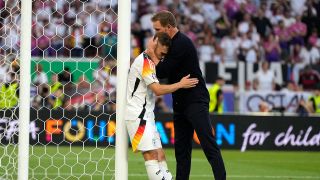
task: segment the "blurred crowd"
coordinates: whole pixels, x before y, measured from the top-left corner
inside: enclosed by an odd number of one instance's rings
[[[150,19],[153,13],[162,10],[170,10],[176,17],[180,30],[188,35],[197,47],[200,63],[212,62],[223,63],[242,61],[249,63],[261,63],[261,68],[253,79],[246,83],[246,89],[271,90],[276,90],[282,87],[296,91],[309,91],[316,90],[320,81],[319,71],[313,68],[320,63],[320,0],[314,0],[157,0],[133,0],[131,17],[131,57],[135,57],[145,49],[146,41],[153,33],[152,25]],[[89,82],[84,75],[77,80],[72,79],[72,72],[66,67],[63,73],[52,73],[50,81],[39,64],[36,68],[36,77],[33,81],[33,106],[39,108],[43,105],[47,107],[81,108],[112,109],[115,104],[114,90],[116,85],[115,76],[115,71],[117,32],[117,1],[87,0],[34,0],[32,6],[33,11],[32,24],[32,57],[74,58],[72,57],[99,58],[99,68],[94,71],[95,82]],[[18,64],[16,61],[20,45],[19,34],[22,29],[19,25],[21,20],[18,0],[0,0],[1,15],[0,24],[0,45],[2,58],[0,65],[0,77],[3,84],[10,84],[17,79],[10,75],[19,72],[18,68],[12,68],[13,63]],[[292,74],[285,84],[275,84],[274,79],[274,73],[269,68],[269,64],[275,62],[287,64],[293,67]],[[159,97],[156,109],[166,112],[170,111],[163,101],[163,97]],[[48,99],[43,97],[53,97]]]

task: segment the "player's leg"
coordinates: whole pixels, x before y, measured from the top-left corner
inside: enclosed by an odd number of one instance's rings
[[[224,163],[221,155],[220,150],[216,142],[214,135],[213,135],[211,122],[209,117],[208,106],[204,103],[197,103],[189,106],[190,110],[188,116],[188,120],[190,120],[191,121],[196,132],[200,142],[203,150],[211,166],[216,180],[225,180],[226,178],[226,173]]]
[[[175,142],[175,148],[176,164],[177,162],[176,169],[176,180],[188,180],[189,178],[190,171],[191,167],[191,161],[192,143],[193,131],[194,131],[191,123],[187,121],[186,117],[181,113],[181,114],[175,112],[174,115],[174,126],[175,138],[174,136]]]
[[[148,176],[150,180],[165,180],[158,161],[158,156],[157,149],[162,148],[160,139],[159,135],[156,130],[155,122],[153,121],[148,121],[141,119],[136,119],[138,120],[130,121],[126,121],[127,130],[130,137],[131,142],[133,151],[136,152],[141,151],[143,155],[145,161],[145,165]]]
[[[160,167],[160,168],[162,171],[164,175],[166,180],[172,180],[173,178],[172,174],[171,173],[168,168],[165,155],[164,150],[161,148],[157,150],[158,155],[158,159]]]
[[[163,173],[160,167],[158,159],[158,155],[157,150],[152,150],[150,151],[146,151],[142,153],[145,161],[145,165],[149,180],[165,180],[164,174]]]

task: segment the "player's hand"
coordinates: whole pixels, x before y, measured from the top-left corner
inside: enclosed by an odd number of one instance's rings
[[[180,84],[180,88],[190,88],[194,87],[198,84],[199,80],[196,78],[190,78],[190,74],[186,76],[181,79],[179,83]]]
[[[149,55],[153,62],[157,65],[160,61],[156,56],[154,52],[155,49],[158,42],[158,38],[157,38],[151,37],[153,38],[149,38],[147,45],[147,50],[146,50],[148,55]]]

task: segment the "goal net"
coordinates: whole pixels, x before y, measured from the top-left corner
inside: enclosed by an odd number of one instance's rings
[[[116,68],[117,46],[117,1],[89,0],[32,0],[31,62],[31,92],[20,92],[19,83],[25,79],[20,74],[20,34],[27,27],[21,26],[21,0],[0,0],[1,15],[0,24],[0,124],[0,179],[17,179],[18,165],[18,130],[19,108],[28,108],[30,112],[29,134],[30,138],[29,157],[29,179],[114,179],[115,163],[115,122],[117,74]],[[30,107],[20,107],[19,94],[31,97]]]

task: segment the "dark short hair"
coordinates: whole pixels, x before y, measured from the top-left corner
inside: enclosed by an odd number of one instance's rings
[[[158,38],[158,42],[162,45],[168,47],[172,46],[171,45],[171,40],[170,36],[166,33],[162,32],[159,32],[154,35],[154,39],[157,38]]]
[[[164,11],[161,11],[153,15],[152,19],[151,17],[152,22],[154,22],[159,21],[162,27],[163,25],[163,27],[169,25],[173,27],[177,27],[176,20],[174,16],[171,12],[163,10]]]
[[[225,80],[220,76],[219,75],[216,79],[216,81],[224,80],[223,81]]]

